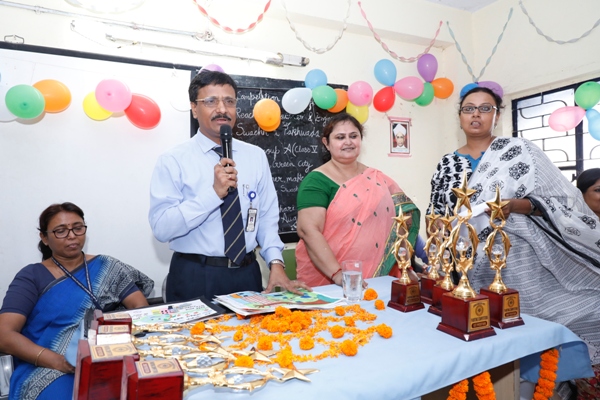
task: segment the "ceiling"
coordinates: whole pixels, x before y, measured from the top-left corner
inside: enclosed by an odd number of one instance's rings
[[[473,12],[481,9],[497,1],[498,0],[424,0],[430,2],[455,8],[466,11]]]

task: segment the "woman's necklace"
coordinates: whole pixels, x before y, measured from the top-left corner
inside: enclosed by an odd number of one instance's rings
[[[87,288],[68,270],[61,264],[52,256],[51,257],[52,260],[58,268],[60,268],[66,276],[67,276],[71,279],[83,290],[89,295],[96,308],[102,310],[102,309],[97,298],[93,293],[92,288],[87,261],[84,253],[82,251],[84,267],[86,276],[87,284]]]

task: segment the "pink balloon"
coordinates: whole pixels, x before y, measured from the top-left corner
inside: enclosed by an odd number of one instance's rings
[[[358,81],[351,84],[348,89],[348,98],[350,102],[357,106],[361,106],[368,105],[371,101],[373,97],[373,90],[371,86],[367,82],[363,81]]]
[[[422,94],[424,87],[424,83],[417,77],[413,76],[409,76],[401,79],[397,81],[394,85],[394,89],[399,96],[405,100],[411,101],[417,98]]]
[[[478,82],[478,86],[483,87],[485,87],[491,90],[495,93],[501,98],[503,97],[503,90],[501,86],[497,83],[493,81],[480,81],[482,82]]]
[[[550,117],[548,122],[550,127],[554,130],[560,132],[564,132],[572,129],[576,127],[583,119],[586,114],[586,110],[578,106],[565,106],[558,109],[551,113]]]
[[[100,82],[97,86],[95,92],[95,96],[98,103],[101,107],[108,111],[115,112],[120,112],[125,110],[130,104],[132,99],[132,95],[130,89],[123,83],[117,80],[111,79],[107,79]]]
[[[225,73],[224,72],[223,68],[216,64],[209,64],[201,68],[200,72],[202,72],[204,70],[219,72]]]
[[[422,78],[427,82],[431,82],[435,77],[438,67],[438,63],[436,58],[431,54],[423,54],[418,60],[417,65],[417,69]]]

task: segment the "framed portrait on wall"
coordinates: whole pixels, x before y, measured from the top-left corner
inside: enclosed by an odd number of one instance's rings
[[[390,156],[410,156],[410,118],[406,118],[390,117]]]

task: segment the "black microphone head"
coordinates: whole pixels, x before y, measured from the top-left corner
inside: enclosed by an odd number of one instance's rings
[[[225,141],[231,142],[232,138],[232,130],[230,126],[228,125],[221,125],[220,128],[220,138],[222,143]]]

